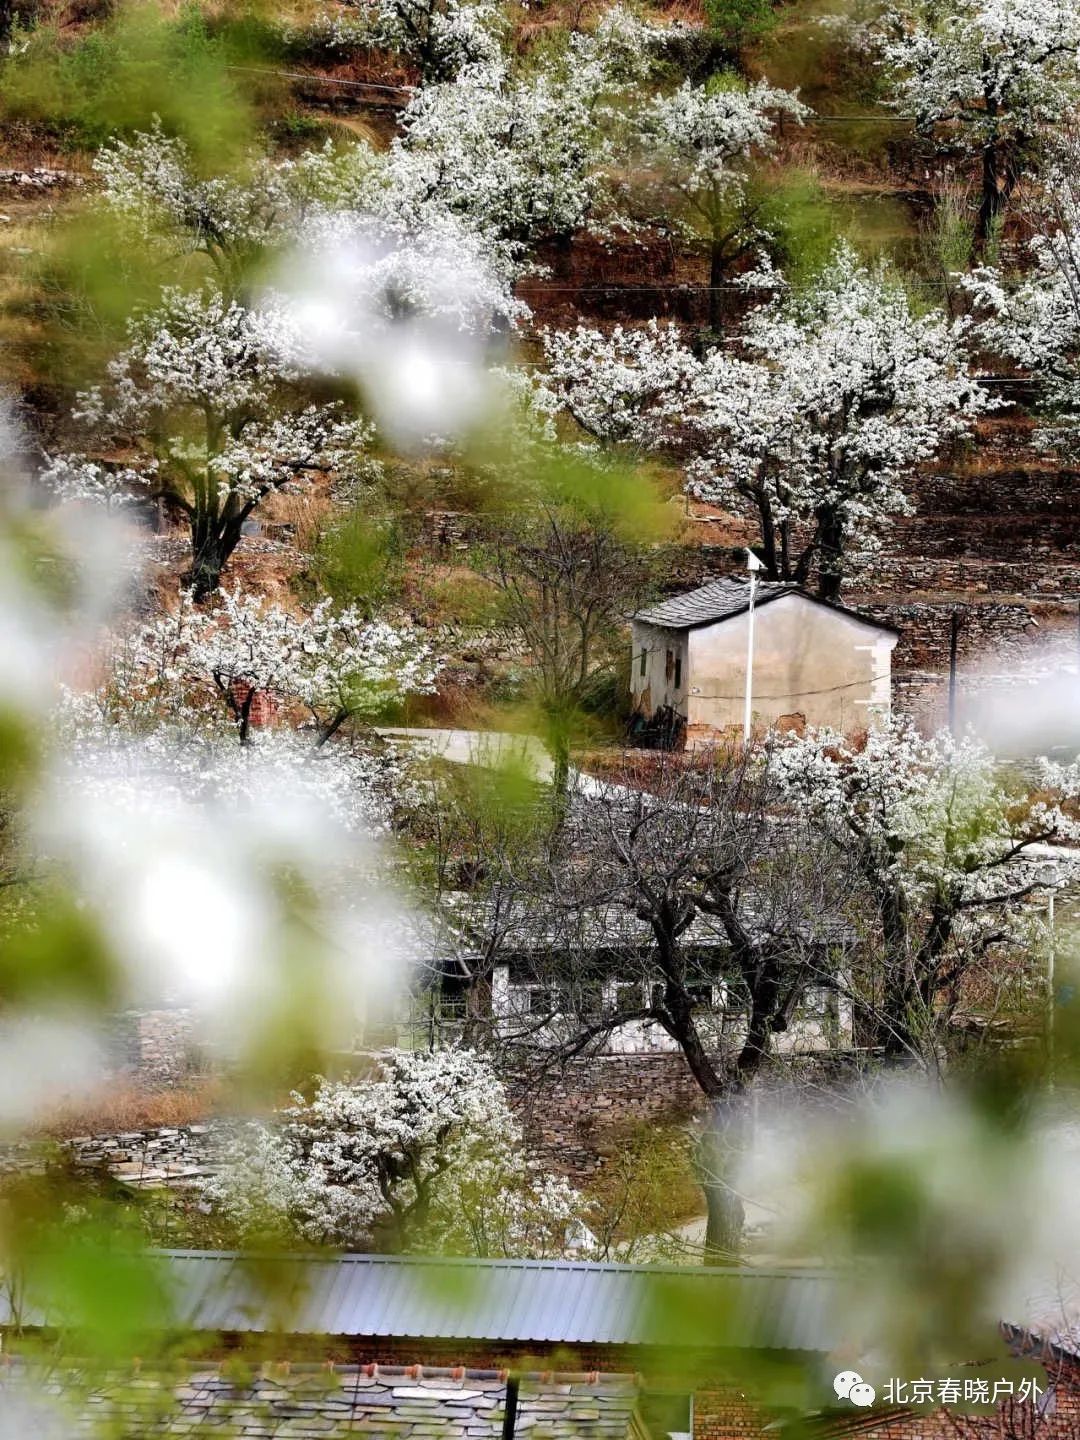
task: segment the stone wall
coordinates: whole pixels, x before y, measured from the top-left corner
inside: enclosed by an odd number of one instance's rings
[[[192,1013],[185,1007],[148,1010],[128,1010],[115,1016],[111,1028],[109,1058],[113,1072],[119,1077],[131,1079],[152,1088],[173,1086],[199,1074],[205,1074],[210,1067],[209,1061],[196,1042]]]
[[[653,1120],[672,1122],[689,1118],[702,1104],[702,1096],[680,1052],[631,1055],[607,1055],[575,1059],[538,1081],[536,1077],[511,1077],[506,1081],[511,1104],[524,1125],[530,1150],[559,1170],[581,1181],[598,1168],[613,1131],[629,1124]]]
[[[139,1188],[189,1184],[220,1169],[235,1139],[235,1123],[217,1120],[203,1124],[73,1137],[46,1147],[31,1140],[0,1146],[0,1174],[41,1173],[49,1164],[68,1164],[79,1173],[101,1170]]]

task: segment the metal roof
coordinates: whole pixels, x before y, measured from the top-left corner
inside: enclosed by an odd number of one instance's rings
[[[827,1351],[840,1344],[837,1277],[824,1272],[646,1266],[589,1262],[457,1259],[380,1255],[345,1255],[337,1257],[246,1257],[232,1252],[157,1251],[162,1266],[163,1326],[213,1331],[440,1340]]]
[[[687,630],[735,617],[749,609],[750,588],[747,579],[726,578],[710,582],[694,590],[677,595],[637,613],[632,617],[634,621],[666,629]],[[892,627],[864,616],[844,606],[821,600],[796,585],[784,582],[762,581],[757,584],[755,603],[760,606],[787,595],[798,595],[809,601],[848,616],[869,627],[896,633]]]

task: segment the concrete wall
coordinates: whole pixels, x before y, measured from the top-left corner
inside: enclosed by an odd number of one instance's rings
[[[689,632],[670,631],[635,621],[632,626],[631,692],[635,709],[648,717],[664,706],[668,706],[685,719],[687,715],[689,639]],[[674,684],[676,677],[681,681],[678,687]]]
[[[823,1052],[854,1044],[851,1002],[826,988],[810,987],[791,1018],[787,1029],[772,1036],[772,1052],[779,1056]],[[575,1032],[576,1018],[563,1028],[557,1019],[538,1027],[538,1016],[552,1001],[544,983],[516,984],[511,982],[508,965],[495,966],[492,981],[492,1009],[499,1035],[504,1039],[527,1032],[535,1043],[557,1044]],[[725,1010],[728,986],[721,979],[710,986],[710,1008],[699,1011],[696,1021],[705,1046],[713,1052],[736,1049],[744,1043],[747,1021],[743,1012]],[[679,1045],[656,1020],[626,1021],[597,1043],[594,1054],[631,1055],[680,1053]],[[622,980],[612,976],[598,983],[606,1012],[620,1007],[620,991],[633,984],[638,989],[636,1003],[644,1006],[648,999],[648,983],[631,975]],[[540,1012],[531,1009],[531,992],[540,991]]]
[[[831,727],[849,734],[865,730],[889,717],[891,683],[891,655],[897,636],[793,593],[767,603],[756,610],[752,705],[754,726],[763,729],[778,723]],[[636,708],[647,717],[666,704],[686,719],[690,741],[713,733],[741,729],[744,713],[748,615],[743,615],[686,632],[673,632],[635,623],[633,630],[632,692]],[[681,687],[674,688],[674,657],[681,657]],[[641,675],[641,653],[646,654],[645,675]]]

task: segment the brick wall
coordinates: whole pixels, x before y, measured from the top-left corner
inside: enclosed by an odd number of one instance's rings
[[[809,1421],[799,1433],[804,1436],[819,1435],[834,1440],[858,1436],[863,1440],[1076,1440],[1080,1433],[1080,1379],[1073,1364],[1065,1371],[1056,1361],[1047,1364],[1047,1381],[1053,1400],[1045,1415],[1035,1415],[1028,1403],[1004,1401],[996,1414],[968,1414],[940,1409],[923,1413],[903,1408],[884,1410],[877,1408],[852,1413],[849,1419],[842,1413],[817,1423]],[[733,1387],[695,1390],[693,1440],[755,1440],[774,1419],[747,1396]]]

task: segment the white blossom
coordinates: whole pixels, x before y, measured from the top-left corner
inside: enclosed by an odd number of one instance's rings
[[[1077,179],[1080,162],[1080,137],[1073,135],[1058,149],[1041,191],[1025,204],[1025,221],[1032,233],[1028,248],[1034,264],[1030,272],[1016,278],[984,265],[962,281],[979,317],[972,335],[983,348],[1004,356],[1034,373],[1041,383],[1041,402],[1052,419],[1037,432],[1039,443],[1074,456],[1080,451],[1080,184]]]
[[[609,334],[580,324],[570,332],[542,331],[546,367],[536,381],[534,405],[544,414],[568,413],[584,432],[602,444],[621,443],[644,449],[659,444],[666,432],[668,416],[677,408],[680,396],[685,397],[699,367],[674,323],[663,325],[655,319],[639,330],[617,325]]]
[[[204,1197],[243,1232],[258,1233],[274,1221],[313,1244],[370,1245],[374,1233],[400,1244],[489,1254],[557,1255],[565,1248],[579,1198],[564,1181],[535,1174],[522,1157],[522,1130],[509,1109],[504,1088],[486,1062],[469,1050],[451,1048],[432,1053],[391,1050],[380,1057],[380,1075],[363,1082],[321,1080],[310,1103],[300,1096],[269,1125],[257,1124],[248,1128],[244,1153],[232,1167],[204,1184]]]
[[[706,208],[742,184],[749,156],[772,148],[776,118],[784,113],[801,122],[809,112],[794,93],[773,87],[763,80],[748,86],[733,83],[696,86],[687,81],[669,94],[657,97],[642,109],[639,121],[642,136],[673,171],[677,184]]]
[[[225,698],[248,739],[249,698],[260,693],[280,701],[294,701],[306,708],[324,736],[349,718],[371,719],[395,699],[433,691],[439,664],[428,645],[415,630],[365,618],[353,607],[336,610],[330,600],[321,601],[307,614],[296,615],[259,597],[223,588],[216,609],[199,609],[189,592],[183,592],[177,613],[161,615],[114,643],[114,663],[126,704],[146,691],[159,703],[161,698],[203,688]]]
[[[803,811],[820,831],[844,849],[857,850],[874,873],[894,883],[913,913],[944,901],[957,910],[960,926],[982,927],[992,907],[994,926],[1019,922],[1021,901],[1035,888],[1046,883],[1047,861],[1039,847],[1049,840],[1076,840],[1080,829],[1057,800],[1036,799],[1024,804],[1003,789],[992,754],[972,736],[954,738],[946,731],[927,738],[905,723],[871,731],[861,745],[828,731],[814,731],[778,744],[770,759],[788,802]],[[1077,769],[1047,767],[1063,801],[1079,794]],[[1080,861],[1074,862],[1061,858],[1064,873]]]
[[[507,23],[505,13],[491,0],[352,0],[362,20],[362,32],[370,43],[395,51],[417,66],[424,83],[453,79],[465,66],[498,59]]]

